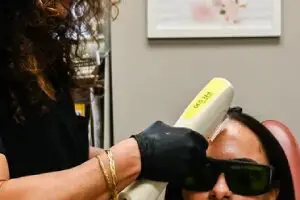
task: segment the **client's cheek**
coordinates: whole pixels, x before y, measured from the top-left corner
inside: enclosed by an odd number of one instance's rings
[[[208,198],[208,192],[194,192],[183,190],[182,193],[183,199],[186,200],[207,200]]]

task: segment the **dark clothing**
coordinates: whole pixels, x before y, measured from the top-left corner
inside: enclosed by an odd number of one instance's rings
[[[163,200],[183,200],[182,192],[182,188],[178,185],[177,184],[169,183],[167,186],[166,190],[165,199]]]
[[[85,162],[88,158],[88,151],[89,147],[88,138],[88,120],[84,118],[80,118],[76,116],[73,103],[69,93],[60,89],[57,93],[57,101],[51,104],[49,111],[44,114],[30,114],[30,118],[26,119],[25,124],[20,124],[15,121],[9,111],[9,101],[5,99],[5,95],[0,96],[1,109],[0,116],[0,153],[4,153],[8,161],[11,178],[37,174],[67,169]]]

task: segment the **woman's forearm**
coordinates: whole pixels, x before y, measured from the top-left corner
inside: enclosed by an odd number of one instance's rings
[[[122,190],[131,183],[136,180],[136,179],[140,173],[141,169],[141,158],[137,143],[135,139],[127,139],[129,140],[119,143],[123,147],[121,148],[117,145],[111,148],[112,152],[113,153],[116,166],[116,170],[118,181],[118,190],[120,191]]]
[[[98,155],[105,150],[97,147],[90,146],[89,149],[89,159],[91,159]]]
[[[19,178],[6,181],[0,188],[0,199],[21,200],[82,200],[109,199],[109,196],[105,180],[97,159],[93,158],[79,166],[66,170],[38,175]],[[141,167],[140,160],[140,156],[136,141],[133,139],[128,139],[111,148],[114,158],[116,167],[116,171],[119,184],[118,187],[119,191],[123,189],[133,181],[135,180],[139,173]],[[104,151],[100,155],[106,167],[106,170],[109,170],[109,161]]]

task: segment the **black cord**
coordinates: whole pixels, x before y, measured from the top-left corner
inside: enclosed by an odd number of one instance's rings
[[[100,148],[104,148],[104,136],[105,116],[105,100],[104,96],[105,92],[103,89],[99,91],[97,91],[97,95],[98,95],[102,98],[99,98],[98,105],[100,117],[100,131],[99,129]],[[105,79],[105,75],[106,59],[102,59],[99,68],[99,73],[100,79]]]
[[[108,57],[109,61],[108,66],[109,86],[109,117],[110,115],[109,120],[110,140],[110,146],[113,146],[114,144],[114,124],[113,107],[113,96],[112,73],[112,54],[110,50]]]
[[[95,140],[94,136],[95,138],[94,129],[94,119],[92,110],[92,106],[90,106],[90,111],[92,112],[89,113],[90,119],[90,124],[91,138],[91,145],[94,146],[95,146]]]
[[[104,120],[104,116],[105,110],[104,112],[105,107],[104,104],[105,99],[104,98],[100,98],[102,99],[99,99],[100,115],[101,124],[100,128],[99,132],[100,130],[100,148],[104,148],[104,125],[105,127]]]

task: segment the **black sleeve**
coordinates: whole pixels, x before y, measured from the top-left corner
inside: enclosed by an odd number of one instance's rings
[[[0,116],[0,128],[1,132],[3,129],[3,125],[4,125],[8,124],[6,123],[9,118],[9,109],[10,107],[8,95],[7,91],[9,90],[5,89],[4,88],[6,84],[2,83],[0,78],[0,95],[1,93],[0,100],[0,104],[1,104],[3,109],[1,109]],[[5,154],[5,149],[1,133],[0,134],[0,154]]]
[[[1,137],[0,138],[0,154],[5,154],[5,150],[4,147]]]

